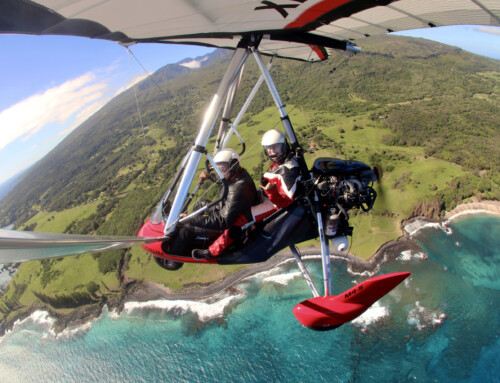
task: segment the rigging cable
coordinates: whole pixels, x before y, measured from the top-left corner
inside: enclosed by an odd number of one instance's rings
[[[147,70],[141,62],[134,54],[130,49],[131,48],[127,47],[127,50],[129,54],[129,59],[131,55],[141,67],[146,74],[148,79],[151,80],[158,89],[164,96],[168,96],[164,91],[159,84],[155,79],[152,73]],[[168,77],[167,75],[167,79],[168,81]]]
[[[258,153],[253,154],[255,147],[260,143],[257,140],[255,143],[247,148],[247,152],[240,158],[241,160],[255,157]],[[297,77],[293,86],[291,92],[293,92],[297,86],[305,71],[306,65],[310,65],[310,62],[305,62],[301,69],[300,73]],[[217,183],[213,183],[204,191],[202,195],[198,196],[195,202],[203,198]],[[340,67],[345,64],[350,57],[349,54],[345,59],[330,72],[331,73]],[[288,116],[294,110],[296,106],[294,106],[287,112]],[[271,127],[274,128],[282,122],[278,121]],[[313,87],[306,95],[306,98],[314,89]],[[312,48],[309,57],[310,58],[313,52]],[[192,207],[187,210],[191,211]]]
[[[290,93],[292,93],[303,75],[304,71],[305,71],[306,65],[310,65],[310,62],[305,62],[303,66],[300,74],[298,75]],[[352,54],[347,54],[344,60],[330,71],[329,73],[333,73],[334,71],[338,69],[346,63],[352,56]],[[292,111],[296,108],[296,104],[289,109],[286,114],[290,115]],[[313,86],[309,91],[304,97],[307,98],[315,89]],[[280,122],[276,122],[273,127],[274,129],[279,123],[280,125]],[[311,56],[313,52],[312,48],[308,59],[308,61]]]
[[[260,152],[253,154],[254,150],[255,150],[256,146],[260,144],[260,140],[258,140],[246,149],[247,150],[245,154],[241,156],[241,160],[245,159],[249,159],[254,157],[260,154]],[[293,86],[292,85],[291,93],[293,93],[304,73],[306,65],[310,65],[310,62],[306,61],[302,67],[300,73],[297,77]],[[214,187],[216,183],[212,183],[202,195],[197,197],[196,201],[201,199]],[[276,121],[276,122],[271,129],[277,128],[277,125],[281,124],[281,121]],[[312,55],[314,51],[312,48],[308,58],[309,60]],[[295,106],[287,112],[287,115],[290,115],[290,112],[294,110]],[[312,91],[311,90],[308,94]]]
[[[140,107],[138,101],[136,88],[136,84],[135,82],[132,86],[135,99],[135,103],[136,103],[139,121],[142,129],[143,135],[144,144],[147,148],[148,145],[146,139],[146,133],[142,118]],[[133,78],[132,65],[131,63],[130,56],[134,56],[128,46],[127,49],[129,61],[130,75],[132,80]],[[152,152],[148,151],[150,159],[151,159],[151,153]]]

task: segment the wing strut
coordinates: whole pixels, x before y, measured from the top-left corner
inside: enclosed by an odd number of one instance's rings
[[[224,133],[229,125],[234,103],[241,79],[243,72],[244,67],[242,66],[238,76],[236,76],[234,80],[229,89],[222,115],[219,129],[218,136],[215,147],[214,154],[215,154],[221,149],[225,147],[223,146],[221,147],[222,142]]]
[[[49,258],[62,256],[128,248],[135,244],[140,244],[158,241],[158,238],[150,237],[143,237],[91,236],[71,234],[59,234],[5,230],[0,230],[0,263],[24,262],[29,260]]]
[[[246,112],[250,104],[260,88],[264,80],[264,75],[261,75],[247,98],[240,111],[232,124],[230,124],[231,128],[227,132],[223,140],[222,148],[225,148],[228,144],[234,132],[238,137],[243,146],[245,145],[243,141],[239,135],[236,128],[238,127],[241,120],[243,116]],[[275,57],[272,57],[267,66],[268,72],[272,66],[273,61]]]
[[[309,287],[314,297],[316,297],[320,296],[320,295],[314,284],[310,275],[308,271],[301,258],[301,257],[296,248],[293,244],[290,248],[290,249],[298,265],[301,272]]]
[[[303,183],[311,178],[304,158],[303,151],[299,144],[290,120],[276,88],[268,70],[264,64],[260,53],[254,48],[250,48],[264,77],[274,101],[279,111],[282,123],[291,145],[295,153],[301,171]]]
[[[224,100],[230,88],[241,69],[249,54],[246,47],[238,47],[235,51],[215,95],[213,97],[209,107],[205,114],[203,122],[194,144],[192,152],[182,176],[177,193],[173,202],[167,222],[165,226],[165,235],[172,233],[175,229],[179,215],[182,211],[191,184],[200,161],[202,155],[206,150],[205,148],[216,121]]]
[[[302,151],[289,118],[267,68],[264,64],[260,52],[256,49],[262,36],[250,36],[242,40],[233,55],[226,71],[206,113],[201,127],[190,154],[189,159],[183,171],[177,193],[172,204],[165,228],[164,234],[168,235],[174,231],[178,222],[178,218],[181,213],[196,171],[200,161],[202,154],[206,153],[206,146],[225,99],[226,102],[219,131],[217,145],[215,151],[219,150],[222,139],[222,135],[227,129],[242,69],[248,55],[252,53],[261,71],[263,77],[266,82],[280,114],[282,124],[298,160],[302,175],[303,182],[309,180],[310,176]],[[222,147],[228,142],[227,138],[223,143]]]

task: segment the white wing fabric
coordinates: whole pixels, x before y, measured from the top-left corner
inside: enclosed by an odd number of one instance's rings
[[[21,262],[29,260],[40,259],[108,250],[127,248],[135,244],[158,241],[158,238],[124,237],[91,236],[79,235],[57,234],[46,233],[28,232],[5,230],[0,230],[0,264],[15,262]]]
[[[143,42],[183,43],[228,48],[235,48],[242,38],[258,34],[262,39],[259,48],[262,53],[309,61],[320,61],[327,58],[331,49],[346,49],[346,43],[353,43],[364,37],[411,29],[461,24],[500,25],[500,1],[496,0],[267,0],[43,0],[1,0],[0,5],[0,33],[18,33],[42,35],[70,35],[111,40],[124,45]]]

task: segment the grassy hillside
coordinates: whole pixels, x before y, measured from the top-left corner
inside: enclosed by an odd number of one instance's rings
[[[436,217],[470,197],[500,199],[500,98],[500,63],[453,48],[419,39],[389,37],[365,40],[362,53],[350,58],[340,54],[326,62],[313,65],[277,59],[272,73],[303,147],[307,149],[306,160],[310,166],[316,157],[329,156],[381,164],[384,169],[384,181],[377,189],[379,197],[371,214],[352,213],[351,222],[355,228],[351,253],[367,258],[384,243],[400,236],[400,221],[414,214],[428,214]],[[200,111],[206,106],[222,75],[228,55],[206,67],[168,80],[168,76],[156,75],[158,86],[145,82],[138,86],[144,129],[140,126],[131,92],[122,94],[76,130],[48,156],[37,164],[13,192],[0,203],[1,225],[15,222],[18,229],[52,232],[134,235],[160,198],[200,123]],[[0,318],[6,320],[36,304],[63,311],[80,304],[95,305],[122,294],[124,278],[157,282],[174,289],[219,279],[238,268],[186,265],[175,274],[158,268],[151,257],[138,247],[131,250],[24,263],[0,300]],[[264,86],[238,130],[248,144],[242,162],[257,181],[265,167],[260,138],[266,130],[280,126],[279,116]],[[247,64],[237,104],[241,105],[259,74],[251,58]]]

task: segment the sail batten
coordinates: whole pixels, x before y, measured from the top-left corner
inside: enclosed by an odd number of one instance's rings
[[[76,0],[72,1],[42,0],[3,0],[0,4],[0,33],[13,33],[43,35],[68,35],[115,41],[121,44],[161,42],[194,44],[234,49],[242,37],[251,34],[265,35],[260,44],[261,52],[272,52],[277,56],[309,61],[320,61],[327,58],[332,49],[345,49],[347,43],[352,44],[366,37],[404,30],[462,24],[491,25],[500,26],[500,3],[496,0],[281,0],[150,0],[143,2],[132,0]],[[323,44],[317,44],[318,36],[323,39]],[[311,54],[311,50],[320,53],[320,45],[322,54]]]

